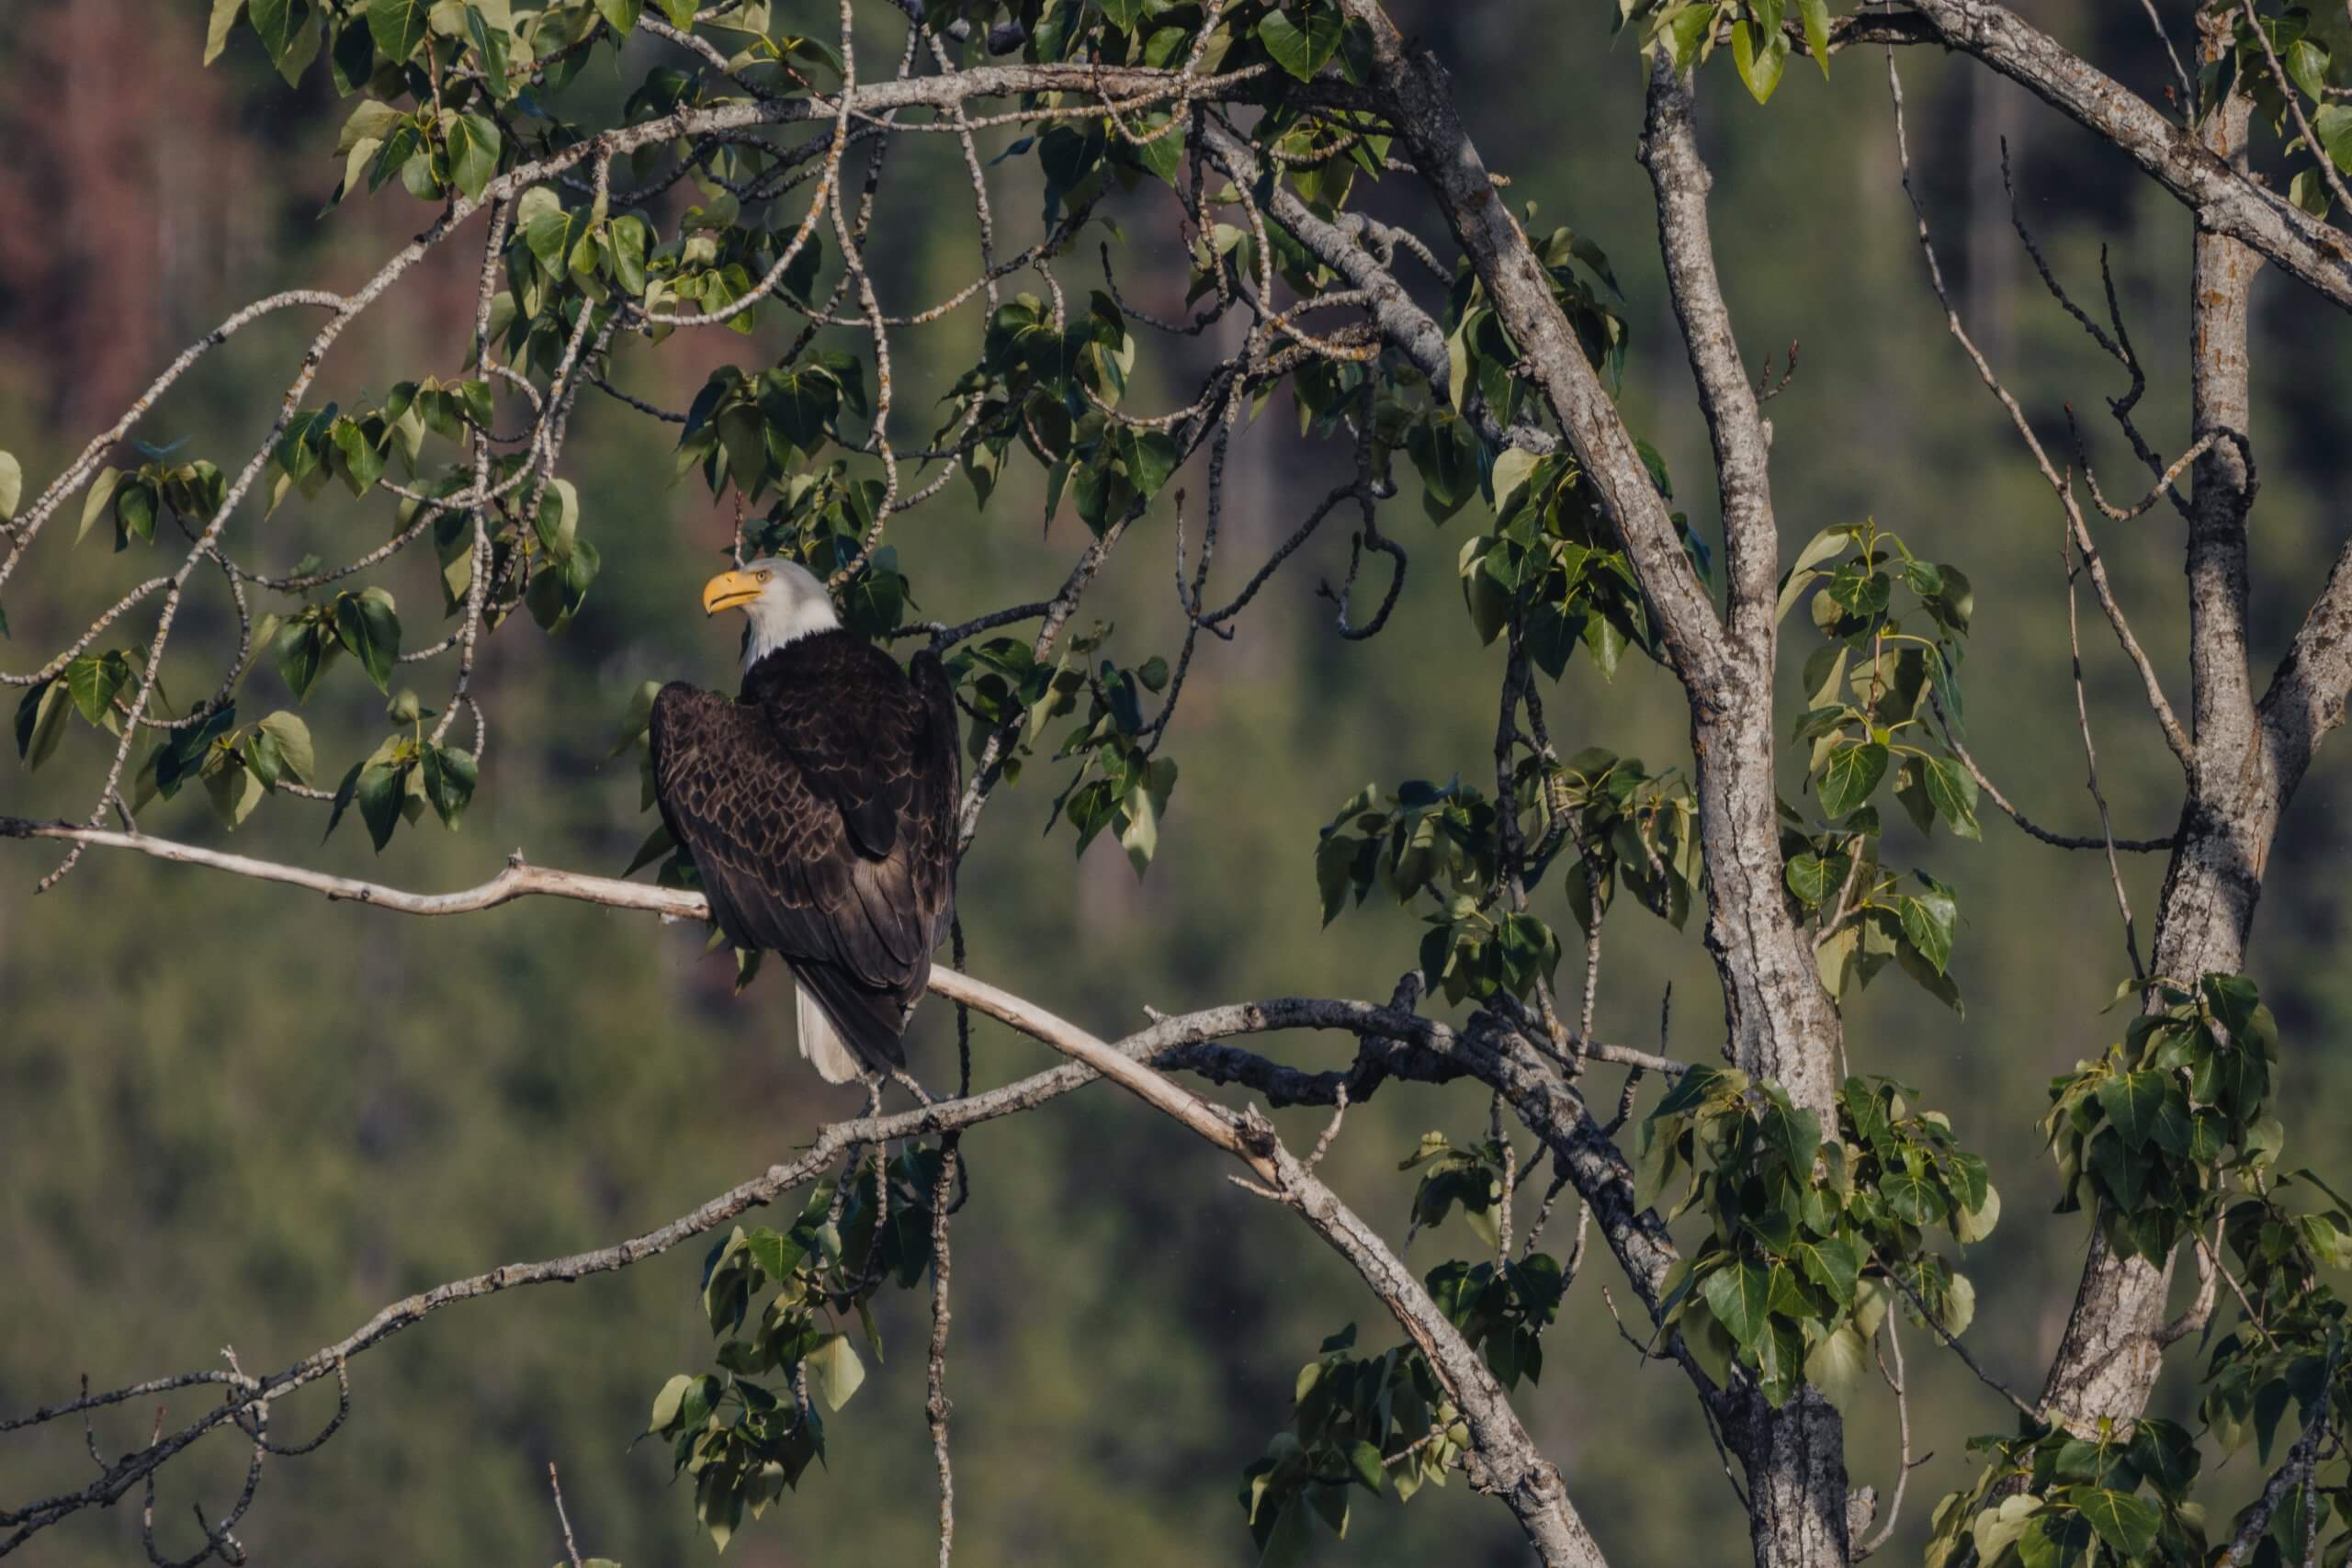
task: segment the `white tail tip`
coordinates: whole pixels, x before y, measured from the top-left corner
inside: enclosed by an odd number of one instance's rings
[[[802,1055],[810,1061],[824,1080],[835,1084],[861,1081],[865,1075],[863,1066],[835,1029],[817,1000],[796,981],[796,1009],[798,1046]]]

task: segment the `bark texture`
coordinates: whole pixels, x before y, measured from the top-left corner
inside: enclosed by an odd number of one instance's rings
[[[1746,1072],[1783,1084],[1794,1100],[1834,1126],[1839,1020],[1784,892],[1773,776],[1772,683],[1778,543],[1767,471],[1770,442],[1741,363],[1713,264],[1704,203],[1710,180],[1691,136],[1690,86],[1664,67],[1654,79],[1644,154],[1657,188],[1662,248],[1713,444],[1724,503],[1729,610],[1721,619],[1623,419],[1593,370],[1539,263],[1459,118],[1444,70],[1429,51],[1408,44],[1373,0],[1349,0],[1374,35],[1374,86],[1550,407],[1634,568],[1689,702],[1710,907],[1706,940],[1724,989],[1731,1056]],[[1774,1565],[1844,1563],[1849,1551],[1842,1425],[1835,1410],[1808,1390],[1780,1411],[1746,1388],[1726,1392],[1720,1402],[1749,1476],[1756,1560]]]
[[[2253,694],[2247,651],[2247,524],[2253,481],[2240,441],[2251,434],[2248,334],[2252,283],[2261,257],[2216,226],[2199,224],[2192,253],[2192,435],[2228,433],[2195,465],[2186,562],[2190,612],[2193,740],[2184,805],[2156,917],[2154,973],[2189,981],[2208,972],[2240,972],[2273,834],[2301,764],[2286,778]],[[2121,1258],[2095,1232],[2078,1294],[2043,1388],[2044,1406],[2078,1428],[2106,1418],[2129,1421],[2143,1412],[2160,1372],[2172,1259]],[[2242,171],[2251,104],[2241,95],[2210,117],[2200,131],[2201,151],[2225,166]]]

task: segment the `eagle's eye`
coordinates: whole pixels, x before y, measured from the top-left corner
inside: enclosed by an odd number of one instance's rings
[[[756,580],[763,583],[769,581],[773,574],[768,570],[761,570],[756,575]]]

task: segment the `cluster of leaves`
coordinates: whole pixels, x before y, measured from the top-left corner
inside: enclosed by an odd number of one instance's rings
[[[189,781],[201,781],[217,815],[232,830],[246,820],[264,796],[286,784],[309,785],[317,765],[308,725],[291,711],[275,711],[250,726],[239,726],[235,703],[228,700],[195,723],[169,730],[142,756],[135,775],[130,803],[135,810],[157,796],[170,800]],[[78,714],[87,724],[119,737],[130,694],[140,679],[145,650],[134,648],[85,652],[73,660],[51,680],[27,688],[16,712],[14,730],[20,759],[28,770],[38,769],[53,754],[70,715]]]
[[[16,710],[14,732],[20,761],[28,771],[40,769],[53,754],[70,715],[78,712],[85,722],[119,737],[123,717],[117,702],[136,682],[146,655],[141,648],[86,651],[73,660],[51,680],[27,686]]]
[[[1470,1434],[1421,1350],[1402,1345],[1371,1359],[1353,1356],[1356,1330],[1351,1325],[1321,1345],[1317,1359],[1302,1368],[1295,1385],[1294,1421],[1242,1474],[1239,1499],[1261,1554],[1260,1565],[1295,1563],[1311,1541],[1315,1518],[1343,1538],[1347,1532],[1355,1488],[1408,1501],[1424,1483],[1440,1483],[1470,1446]],[[1518,1260],[1443,1261],[1423,1279],[1431,1299],[1507,1390],[1541,1382],[1543,1333],[1555,1320],[1566,1285],[1559,1262],[1548,1254],[1531,1252]],[[1398,1168],[1421,1171],[1413,1202],[1415,1229],[1437,1226],[1459,1205],[1466,1224],[1490,1252],[1499,1249],[1504,1149],[1497,1140],[1462,1147],[1432,1131]]]
[[[1580,643],[1605,677],[1612,677],[1629,647],[1655,656],[1647,616],[1628,559],[1611,534],[1573,457],[1564,452],[1538,458],[1514,447],[1498,457],[1483,480],[1494,492],[1497,525],[1493,532],[1466,540],[1457,560],[1466,605],[1483,643],[1491,643],[1515,624],[1531,661],[1556,680]],[[1685,528],[1684,538],[1703,573],[1704,549]],[[1440,493],[1425,484],[1425,497]]]
[[[1810,746],[1806,783],[1825,820],[1817,825],[1784,800],[1780,809],[1786,886],[1800,908],[1814,919],[1822,981],[1834,997],[1866,985],[1890,961],[1957,1011],[1962,1003],[1949,969],[1958,920],[1957,900],[1948,886],[1922,869],[1908,879],[1881,863],[1879,791],[1892,778],[1893,795],[1923,836],[1940,823],[1961,838],[1978,839],[1977,785],[1947,738],[1960,734],[1965,715],[1957,674],[1973,607],[1973,588],[1959,568],[1918,559],[1898,536],[1867,521],[1822,530],[1802,549],[1782,581],[1777,611],[1782,616],[1803,601],[1824,641],[1806,660],[1802,678],[1808,705],[1794,726],[1793,739]]]
[[[1076,852],[1080,854],[1105,828],[1113,831],[1140,878],[1157,852],[1159,828],[1179,774],[1174,760],[1152,754],[1157,737],[1143,715],[1144,694],[1163,693],[1171,678],[1168,663],[1156,654],[1134,669],[1095,657],[1114,631],[1111,623],[1100,623],[1069,640],[1051,666],[1038,662],[1031,643],[1004,637],[957,649],[947,665],[977,722],[968,727],[967,742],[977,762],[993,735],[1012,738],[1001,757],[1006,779],[1011,783],[1049,724],[1076,713],[1082,695],[1087,705],[1083,719],[1068,732],[1050,761],[1078,760],[1078,767],[1048,812],[1046,830],[1066,818],[1077,832]]]
[[[2280,1123],[2266,1111],[2278,1045],[2275,1023],[2250,979],[2210,974],[2191,987],[2158,978],[2150,988],[2164,1009],[2134,1017],[2121,1043],[2051,1082],[2052,1109],[2041,1124],[2065,1184],[2059,1213],[2077,1211],[2087,1181],[2101,1230],[2118,1254],[2158,1259],[2211,1219],[2231,1179],[2250,1182],[2275,1161],[2284,1140]]]
[[[2312,1171],[2277,1172],[2282,1133],[2264,1109],[2277,1052],[2275,1023],[2245,977],[2208,974],[2191,987],[2160,979],[2145,987],[2161,1008],[2135,1020],[2124,1044],[2052,1083],[2053,1111],[2045,1124],[2068,1184],[2061,1211],[2079,1207],[2081,1182],[2090,1180],[2107,1239],[2120,1252],[2161,1258],[2178,1242],[2204,1252],[2199,1271],[2227,1268],[2238,1321],[2212,1342],[2199,1413],[2204,1433],[2226,1457],[2253,1441],[2263,1464],[2273,1462],[2288,1410],[2299,1408],[2301,1430],[2352,1397],[2346,1303],[2322,1272],[2352,1261],[2352,1207]],[[2196,1435],[2169,1420],[2145,1416],[2131,1427],[2075,1431],[2061,1426],[1971,1443],[1990,1459],[1973,1485],[1943,1498],[1935,1514],[1928,1568],[2199,1568],[2211,1558],[2202,1507],[2188,1495],[2201,1466]],[[2340,1453],[2321,1462],[2309,1485],[2288,1488],[2246,1561],[2265,1565],[2305,1562],[2314,1543],[2330,1565],[2352,1559],[2352,1531],[2322,1540],[2328,1519],[2352,1514],[2352,1480]],[[2260,1499],[2233,1520],[2225,1538],[2235,1540]],[[2321,1200],[2307,1207],[2288,1201],[2299,1188]]]
[[[837,422],[844,408],[862,418],[870,413],[862,361],[846,352],[830,351],[808,353],[800,361],[749,376],[731,363],[714,371],[690,409],[676,457],[680,474],[700,467],[714,496],[730,485],[749,502],[755,503],[773,482],[788,495],[796,463],[815,458],[838,435]]]
[[[397,456],[407,477],[414,478],[427,432],[462,445],[472,433],[491,430],[494,400],[488,381],[474,378],[447,383],[432,378],[396,384],[380,408],[343,412],[335,403],[297,412],[273,449],[273,510],[298,486],[306,498],[314,498],[331,479],[341,479],[355,498],[364,497],[383,479],[389,461]]]
[[[1945,1496],[1934,1512],[1926,1568],[2196,1568],[2208,1561],[2203,1509],[2188,1495],[2202,1464],[2194,1436],[2177,1423],[2151,1416],[2122,1428],[2103,1422],[2096,1437],[2084,1437],[2055,1428],[2025,1437],[1973,1438],[1969,1449],[1992,1457],[1974,1486]],[[2265,1562],[2302,1562],[2300,1547],[2290,1559],[2264,1558]]]
[[[964,645],[948,657],[948,672],[975,720],[964,734],[975,762],[982,758],[991,736],[1010,736],[1001,752],[1005,782],[1014,782],[1050,723],[1075,715],[1080,698],[1087,698],[1087,716],[1065,735],[1048,761],[1077,760],[1077,769],[1046,813],[1046,833],[1062,819],[1077,829],[1077,853],[1081,853],[1108,827],[1140,878],[1159,849],[1159,827],[1176,786],[1176,759],[1155,755],[1158,735],[1143,716],[1143,694],[1168,691],[1170,664],[1155,653],[1134,669],[1097,656],[1114,630],[1108,620],[1068,640],[1050,666],[1038,662],[1034,645],[1012,637]]]
[[[1378,885],[1405,908],[1420,901],[1426,925],[1419,957],[1429,985],[1456,1003],[1508,993],[1524,999],[1556,970],[1562,948],[1554,929],[1533,913],[1498,908],[1498,815],[1484,793],[1455,779],[1443,785],[1407,780],[1391,795],[1368,784],[1320,830],[1315,871],[1326,926],[1351,901],[1360,907]],[[1528,846],[1526,878],[1534,886],[1568,847],[1577,851],[1564,878],[1571,909],[1589,931],[1623,886],[1646,908],[1681,928],[1701,886],[1695,804],[1684,781],[1671,772],[1653,775],[1641,762],[1595,747],[1557,764],[1531,754],[1515,770],[1512,805],[1521,844]]]
[[[2301,1433],[2329,1412],[2337,1422],[2352,1403],[2352,1312],[2342,1294],[2323,1280],[2322,1270],[2352,1263],[2352,1205],[2314,1172],[2300,1169],[2271,1180],[2227,1210],[2222,1230],[2251,1311],[2213,1344],[2199,1413],[2224,1455],[2234,1453],[2252,1438],[2262,1463],[2273,1463],[2282,1419],[2292,1405]],[[2324,1538],[2330,1522],[2352,1520],[2352,1471],[2339,1444],[2307,1486],[2294,1490],[2272,1517],[2254,1562],[2296,1562],[2311,1540],[2325,1539],[2322,1561],[2335,1568],[2352,1559],[2352,1528]],[[2320,1200],[2306,1209],[2290,1205],[2284,1195],[2301,1187]],[[2232,1528],[2233,1536],[2246,1519],[2243,1511]]]
[[[826,1453],[823,1420],[817,1406],[837,1413],[861,1387],[867,1373],[852,1332],[860,1333],[878,1362],[883,1353],[870,1303],[885,1283],[915,1287],[932,1265],[932,1202],[944,1156],[936,1146],[914,1145],[877,1166],[872,1156],[861,1162],[844,1191],[831,1178],[814,1186],[798,1217],[786,1229],[737,1227],[708,1254],[702,1277],[702,1304],[718,1348],[710,1372],[673,1376],[655,1397],[646,1435],[671,1441],[676,1473],[694,1477],[696,1516],[722,1551],[748,1511],[757,1518]],[[874,1201],[877,1179],[888,1187],[887,1214]]]
[[[1808,1382],[1840,1402],[1857,1391],[1889,1303],[1898,1296],[1908,1316],[1951,1337],[1965,1332],[1973,1315],[1974,1287],[1943,1258],[1926,1249],[1926,1232],[1941,1226],[1963,1246],[1984,1238],[1998,1220],[1999,1201],[1982,1158],[1961,1148],[1944,1115],[1914,1109],[1915,1091],[1885,1078],[1849,1078],[1838,1094],[1837,1134],[1825,1140],[1814,1111],[1793,1105],[1779,1085],[1755,1085],[1738,1072],[1694,1064],[1644,1123],[1638,1165],[1639,1201],[1652,1202],[1681,1188],[1668,1218],[1698,1205],[1713,1223],[1710,1235],[1679,1269],[1664,1301],[1665,1321],[1722,1378],[1736,1362],[1777,1405]]]
[[[2280,1416],[2291,1398],[2304,1406],[2306,1424],[2323,1400],[2342,1401],[2344,1389],[2330,1386],[2336,1373],[2352,1374],[2352,1366],[2344,1366],[2346,1305],[2340,1294],[2323,1281],[2322,1270],[2352,1263],[2352,1205],[2315,1172],[2301,1168],[2265,1181],[2262,1188],[2229,1206],[2222,1225],[2222,1241],[2235,1259],[2235,1276],[2253,1314],[2215,1343],[2207,1374],[2208,1390],[2199,1411],[2224,1451],[2234,1451],[2252,1434],[2267,1461]],[[2301,1187],[2324,1200],[2307,1209],[2289,1204],[2285,1195]]]
[[[1557,680],[1580,643],[1608,678],[1630,647],[1655,656],[1651,627],[1630,563],[1602,516],[1597,495],[1566,449],[1540,457],[1516,446],[1492,452],[1469,417],[1481,407],[1507,428],[1540,416],[1540,400],[1521,373],[1521,355],[1475,275],[1465,267],[1458,276],[1445,311],[1450,376],[1442,405],[1419,409],[1388,392],[1377,399],[1375,424],[1384,466],[1387,449],[1402,446],[1421,479],[1424,511],[1442,524],[1476,499],[1484,500],[1495,518],[1492,529],[1465,541],[1456,560],[1467,610],[1484,644],[1514,628],[1534,666]],[[1588,357],[1613,389],[1620,385],[1630,338],[1623,320],[1609,301],[1617,286],[1606,254],[1568,228],[1557,227],[1533,246],[1555,297],[1574,327]],[[1673,515],[1693,565],[1703,580],[1711,570],[1706,547],[1679,512]],[[1636,444],[1658,492],[1671,500],[1671,480],[1660,456],[1645,442]],[[1532,233],[1534,208],[1525,213]]]
[[[109,466],[100,468],[87,492],[75,542],[79,543],[110,510],[114,520],[114,550],[126,550],[133,538],[153,544],[159,516],[167,513],[185,529],[194,533],[210,522],[225,496],[225,481],[218,467],[207,458],[175,466],[166,464],[171,452],[141,443],[133,444],[148,461],[127,472]]]
[[[949,395],[959,411],[940,433],[943,439],[962,423],[967,406],[976,411],[970,479],[982,505],[992,493],[1006,454],[1017,439],[1046,472],[1045,516],[1050,521],[1066,493],[1079,517],[1097,535],[1148,505],[1170,479],[1182,457],[1176,439],[1161,427],[1137,423],[1118,413],[1136,357],[1136,344],[1118,306],[1106,292],[1094,290],[1086,312],[1069,320],[1061,308],[1024,292],[999,306],[989,321],[980,360],[956,383]]]
[[[1402,784],[1392,796],[1369,784],[1322,829],[1315,861],[1326,926],[1346,906],[1351,893],[1360,907],[1376,882],[1404,908],[1425,898],[1419,962],[1429,986],[1455,1002],[1507,993],[1525,998],[1557,969],[1561,950],[1557,935],[1533,913],[1499,908],[1495,807],[1480,791],[1453,780],[1442,787],[1418,779]]]
[[[416,823],[429,807],[449,830],[456,831],[478,785],[478,761],[471,752],[435,742],[426,733],[422,721],[434,714],[405,688],[393,695],[386,709],[387,719],[407,729],[394,731],[368,757],[351,766],[334,795],[327,829],[331,835],[351,806],[356,804],[375,850],[381,852],[401,822]]]
[[[2228,30],[2233,44],[2199,68],[2199,113],[2210,113],[2232,93],[2242,92],[2252,99],[2257,117],[2277,135],[2290,155],[2303,156],[2289,181],[2289,198],[2314,217],[2326,218],[2335,201],[2323,166],[2331,164],[2338,174],[2352,174],[2352,108],[2343,102],[2345,87],[2352,84],[2352,21],[2339,8],[2287,5],[2250,24],[2236,0],[2206,0],[2205,14]],[[2318,144],[2308,147],[2288,101],[2292,93]],[[2286,79],[2284,91],[2269,62],[2274,54]]]
[[[1531,877],[1541,877],[1550,856],[1571,845],[1578,857],[1565,874],[1565,886],[1574,916],[1589,932],[1608,913],[1621,886],[1645,908],[1681,931],[1702,887],[1702,852],[1698,831],[1697,807],[1687,782],[1674,770],[1652,774],[1641,761],[1596,747],[1580,751],[1555,768],[1533,756],[1522,762],[1519,785],[1524,799],[1533,781],[1550,815],[1544,840],[1531,867]]]
[[[1500,1138],[1490,1138],[1467,1146],[1454,1145],[1442,1131],[1428,1132],[1398,1169],[1421,1171],[1411,1208],[1415,1232],[1442,1225],[1458,1202],[1464,1223],[1498,1261],[1474,1265],[1453,1259],[1430,1271],[1424,1281],[1435,1301],[1507,1390],[1522,1381],[1539,1382],[1543,1365],[1541,1333],[1554,1319],[1566,1285],[1559,1263],[1546,1254],[1531,1253],[1516,1263],[1502,1256],[1507,1149]]]
[[[1376,1495],[1389,1490],[1406,1502],[1426,1483],[1444,1484],[1447,1472],[1470,1447],[1471,1434],[1420,1350],[1401,1345],[1374,1357],[1354,1357],[1355,1325],[1322,1341],[1317,1359],[1301,1368],[1295,1384],[1293,1426],[1273,1435],[1263,1456],[1243,1472],[1238,1496],[1263,1568],[1282,1568],[1302,1561],[1311,1543],[1317,1517],[1335,1535],[1345,1536],[1356,1487]]]
[[[1829,14],[1826,0],[1618,0],[1620,26],[1637,17],[1643,21],[1645,51],[1666,49],[1679,70],[1702,64],[1727,40],[1736,73],[1758,104],[1767,103],[1782,80],[1794,47],[1788,24],[1800,26],[1809,52],[1826,79],[1829,69]]]
[[[1970,1450],[1990,1456],[1973,1485],[1945,1497],[1935,1511],[1927,1568],[2200,1568],[2212,1559],[2203,1507],[2189,1495],[2202,1466],[2197,1434],[2168,1419],[2148,1416],[2126,1430],[2104,1424],[2086,1436],[2057,1426],[2021,1436],[1974,1438]],[[2234,1326],[2213,1342],[2198,1413],[2207,1436],[2226,1458],[2252,1442],[2264,1466],[2281,1461],[2282,1431],[2291,1408],[2299,1433],[2352,1397],[2346,1301],[2321,1278],[2352,1259],[2352,1207],[2308,1169],[2274,1179],[2255,1168],[2242,1177],[2263,1186],[2226,1209],[2222,1227],[2244,1310]],[[2352,1557],[2352,1530],[2326,1536],[2331,1521],[2352,1517],[2352,1476],[2340,1453],[2320,1461],[2309,1486],[2290,1486],[2257,1535],[2248,1563],[2274,1568],[2316,1560],[2338,1567]],[[2301,1186],[2324,1200],[2316,1209],[2295,1209],[2282,1196]],[[2233,1517],[2222,1539],[2234,1540],[2261,1503],[2258,1496]]]
[[[212,0],[205,57],[207,65],[219,57],[241,21],[253,32],[284,79],[295,85],[322,53],[338,94],[364,93],[379,101],[413,97],[418,113],[368,122],[375,147],[356,152],[349,132],[337,153],[345,160],[345,176],[337,197],[350,193],[364,175],[372,190],[396,175],[420,199],[438,200],[454,187],[474,197],[511,151],[497,130],[500,110],[540,115],[534,93],[560,89],[586,67],[580,45],[600,36],[620,36],[635,27],[643,0],[562,0],[518,13],[510,0]],[[696,8],[682,0],[662,0],[662,9],[682,26],[690,25]]]

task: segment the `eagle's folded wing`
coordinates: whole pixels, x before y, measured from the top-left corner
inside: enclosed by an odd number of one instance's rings
[[[899,1041],[905,1008],[928,977],[928,953],[905,916],[896,914],[888,879],[848,841],[840,813],[811,789],[759,709],[675,682],[658,694],[650,728],[658,805],[673,835],[694,859],[720,930],[738,946],[770,950],[786,961],[851,1044],[875,1062],[902,1063]]]

